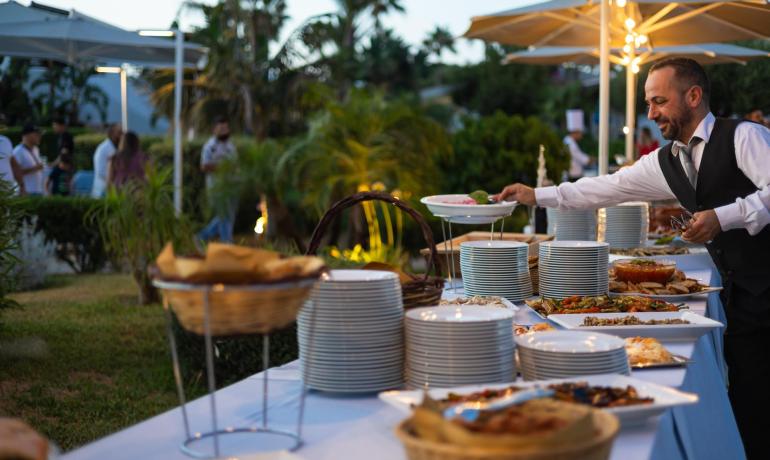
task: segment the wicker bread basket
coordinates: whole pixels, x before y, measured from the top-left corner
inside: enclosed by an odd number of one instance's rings
[[[386,193],[378,192],[362,192],[347,197],[335,203],[324,215],[313,232],[307,253],[309,255],[315,255],[320,245],[323,236],[333,220],[345,209],[365,201],[383,201],[391,204],[408,214],[417,222],[421,229],[429,249],[428,264],[428,272],[432,267],[437,274],[441,274],[440,260],[437,255],[432,231],[421,214],[402,201]],[[402,282],[402,291],[404,308],[407,309],[424,306],[437,305],[441,297],[445,281],[443,277],[430,275],[427,271],[424,275],[410,275],[413,279],[407,282]]]
[[[469,448],[456,445],[433,442],[420,439],[414,435],[411,425],[411,418],[400,423],[396,429],[396,434],[403,444],[409,460],[605,460],[609,458],[613,442],[619,430],[619,422],[616,416],[601,410],[596,410],[593,414],[595,426],[599,433],[593,438],[579,443],[552,445],[541,447],[512,450],[498,450],[481,447]]]
[[[227,336],[251,334],[263,334],[287,326],[293,322],[316,281],[317,276],[293,281],[271,284],[238,286],[232,285],[195,286],[191,290],[190,285],[180,285],[176,283],[156,282],[164,298],[164,305],[169,305],[185,329],[196,334],[204,334],[205,309],[204,298],[209,294],[210,330],[212,336]]]

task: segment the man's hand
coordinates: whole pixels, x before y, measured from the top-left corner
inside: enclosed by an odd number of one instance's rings
[[[534,189],[523,184],[517,183],[505,187],[499,194],[492,196],[493,199],[498,202],[505,200],[507,198],[511,198],[507,201],[517,201],[521,204],[528,205],[536,205],[536,199]]]
[[[713,240],[721,231],[721,226],[714,209],[695,213],[688,229],[682,234],[682,238],[686,241],[696,243],[704,243]]]

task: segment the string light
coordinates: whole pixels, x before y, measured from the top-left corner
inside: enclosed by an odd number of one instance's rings
[[[632,31],[636,24],[635,21],[631,18],[627,18],[625,21],[625,25],[627,29],[627,30]]]
[[[634,40],[634,36],[630,33],[626,35],[625,39],[626,43],[632,43]]]
[[[626,0],[617,0],[616,4],[617,4],[618,7],[622,8],[626,6]]]
[[[623,51],[624,53],[629,54],[631,52],[631,48],[630,45],[627,44],[623,46]]]

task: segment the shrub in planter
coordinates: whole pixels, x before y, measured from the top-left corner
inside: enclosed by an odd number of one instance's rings
[[[57,243],[57,256],[72,267],[76,272],[93,272],[102,269],[107,262],[107,258],[98,229],[94,226],[86,222],[85,216],[92,208],[100,206],[103,201],[85,197],[73,197],[51,196],[49,197],[23,197],[15,200],[16,205],[28,216],[36,216],[36,229],[43,232],[47,241],[53,241]]]
[[[5,308],[13,307],[18,305],[16,302],[5,296],[14,289],[15,281],[12,271],[14,266],[18,261],[12,253],[16,247],[16,237],[21,219],[21,213],[13,196],[13,192],[8,183],[4,181],[0,180],[0,311]]]

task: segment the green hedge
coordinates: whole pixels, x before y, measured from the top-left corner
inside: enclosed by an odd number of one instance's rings
[[[57,140],[57,136],[52,129],[41,128],[43,132],[41,138],[40,149],[41,155],[51,161],[55,160],[57,156],[56,148]],[[7,127],[0,130],[0,135],[4,135],[10,139],[14,146],[21,142],[21,135],[22,127]],[[69,132],[76,138],[86,133],[90,133],[90,130],[86,128],[69,128]]]
[[[102,201],[83,197],[73,197],[52,196],[48,197],[22,197],[15,200],[26,217],[37,216],[37,228],[45,233],[47,240],[57,241],[57,255],[78,272],[93,272],[102,269],[108,261],[98,230],[86,224],[84,218],[87,212],[95,205],[99,205]]]

